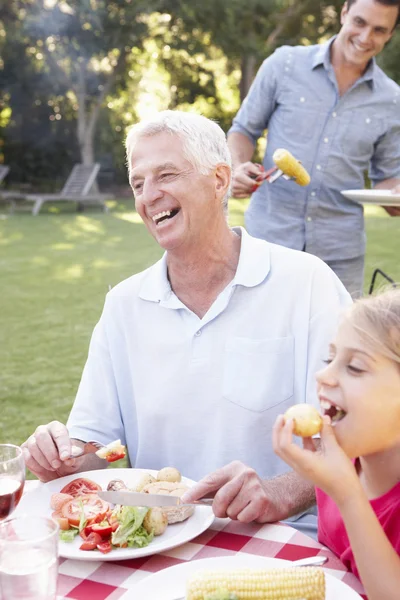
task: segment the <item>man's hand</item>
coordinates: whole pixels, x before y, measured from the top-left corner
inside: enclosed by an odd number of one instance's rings
[[[400,216],[400,207],[390,206],[385,206],[383,207],[389,215],[394,216]],[[394,194],[400,194],[400,184],[398,184],[391,188],[391,193]]]
[[[22,445],[24,458],[26,465],[41,481],[46,482],[67,475],[72,474],[78,471],[82,463],[83,457],[79,459],[70,459],[71,451],[71,440],[66,426],[59,422],[54,421],[46,425],[40,425],[35,431]]]
[[[232,179],[232,196],[236,198],[246,198],[253,192],[255,187],[259,186],[263,182],[256,182],[254,179],[264,171],[261,165],[249,161],[239,165],[234,169]]]
[[[284,517],[279,512],[279,501],[275,493],[274,480],[263,482],[254,470],[238,461],[234,461],[212,473],[201,480],[181,497],[182,502],[188,503],[206,496],[210,497],[215,494],[212,508],[216,516],[222,518],[228,517],[232,519],[247,523],[253,521],[261,523],[274,522]]]

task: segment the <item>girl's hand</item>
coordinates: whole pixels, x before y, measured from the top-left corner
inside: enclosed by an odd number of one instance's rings
[[[284,416],[280,415],[275,423],[273,431],[273,447],[276,454],[280,457],[304,478],[310,480],[332,498],[338,505],[352,494],[360,486],[357,474],[353,464],[338,444],[328,415],[323,417],[323,427],[321,433],[321,444],[318,450],[312,438],[303,438],[303,449],[293,442],[293,420],[289,419],[285,424]]]

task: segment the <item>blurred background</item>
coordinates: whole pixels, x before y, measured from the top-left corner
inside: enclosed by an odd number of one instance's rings
[[[338,31],[341,2],[308,0],[117,0],[5,0],[0,11],[0,162],[10,167],[7,183],[43,191],[58,190],[75,162],[100,162],[101,169],[98,181],[102,188],[126,186],[126,177],[123,142],[127,127],[150,112],[167,108],[197,111],[218,121],[227,130],[262,60],[283,44],[313,44],[325,40]],[[400,83],[400,34],[398,31],[378,60],[390,77]]]

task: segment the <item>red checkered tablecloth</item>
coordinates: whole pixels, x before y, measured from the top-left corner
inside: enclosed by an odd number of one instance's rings
[[[319,555],[328,556],[329,560],[324,566],[324,570],[347,584],[362,595],[363,589],[358,579],[346,570],[341,561],[326,548],[311,538],[289,526],[282,524],[244,524],[226,519],[215,519],[210,528],[193,540],[178,547],[162,553],[136,559],[109,562],[60,559],[57,600],[118,600],[140,580],[162,569],[188,561],[213,557],[230,556],[243,553],[289,560],[294,560]],[[28,482],[27,488],[31,490],[35,483]]]

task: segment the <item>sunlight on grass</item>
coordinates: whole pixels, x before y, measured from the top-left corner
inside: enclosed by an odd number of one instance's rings
[[[74,247],[74,245],[70,243],[56,243],[51,246],[51,249],[56,250],[72,250]]]
[[[93,239],[93,234],[104,235],[105,229],[103,222],[98,217],[96,218],[86,217],[79,214],[72,223],[65,224],[62,228],[66,235],[68,239],[75,239],[81,237],[86,237],[91,240]]]
[[[143,222],[140,216],[135,212],[130,212],[132,213],[123,213],[115,214],[116,218],[137,224],[143,224]]]
[[[84,270],[83,265],[79,264],[75,264],[68,267],[64,269],[59,269],[55,275],[54,274],[55,279],[62,280],[72,280],[81,279],[84,274]]]

